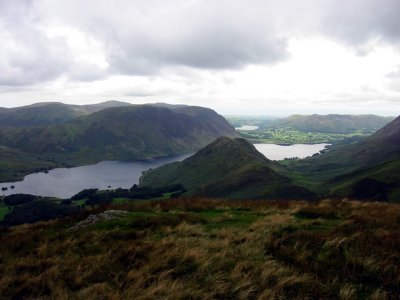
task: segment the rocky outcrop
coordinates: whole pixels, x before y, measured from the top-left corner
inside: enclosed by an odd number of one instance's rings
[[[89,215],[85,220],[81,221],[72,227],[69,228],[68,231],[73,231],[81,229],[100,222],[108,221],[116,219],[124,218],[128,213],[127,211],[115,210],[109,210],[102,212],[102,213]]]

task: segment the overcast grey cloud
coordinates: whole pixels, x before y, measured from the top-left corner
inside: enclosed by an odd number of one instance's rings
[[[42,32],[37,27],[34,11],[31,5],[31,1],[0,1],[0,38],[2,42],[0,49],[0,85],[11,86],[18,86],[29,85],[34,83],[53,79],[63,73],[68,67],[71,61],[65,42],[63,38],[56,38],[50,39]]]
[[[378,39],[384,42],[398,44],[400,41],[400,1],[396,0],[351,0],[349,1],[328,1],[322,13],[322,24],[323,28],[327,33],[342,39],[349,43],[356,45],[365,43],[372,39]]]
[[[1,17],[4,35],[9,35],[14,41],[18,49],[3,49],[3,63],[6,67],[1,77],[3,84],[24,84],[56,77],[67,70],[67,64],[73,64],[69,59],[68,47],[61,38],[48,38],[36,26],[41,23],[51,26],[70,26],[96,38],[104,45],[110,73],[142,75],[157,73],[162,67],[175,66],[183,66],[208,69],[235,69],[251,64],[268,64],[278,62],[288,57],[287,48],[288,39],[294,34],[305,35],[322,34],[326,33],[356,45],[374,38],[389,42],[397,42],[400,38],[400,0],[354,0],[346,1],[324,0],[287,1],[256,0],[251,2],[241,0],[235,1],[221,0],[213,1],[195,0],[185,1],[177,0],[167,1],[151,0],[147,2],[119,0],[112,1],[100,0],[93,1],[59,0],[3,1]],[[88,63],[72,68],[71,76],[76,79],[96,80],[104,76],[96,66]],[[38,76],[30,76],[33,69]],[[20,49],[30,52],[25,55]],[[46,61],[39,59],[45,57]]]
[[[121,0],[113,1],[113,5],[109,5],[109,1],[99,0],[94,6],[94,1],[88,1],[83,4],[79,1],[49,1],[42,5],[48,9],[48,15],[57,16],[53,21],[67,24],[71,21],[89,34],[97,37],[103,42],[112,71],[127,74],[145,74],[154,73],[166,66],[174,65],[208,69],[223,69],[240,68],[247,64],[273,63],[283,59],[287,56],[285,35],[276,28],[271,11],[260,1],[254,1],[254,7],[247,5],[243,2],[221,1],[145,1],[125,1]]]
[[[212,0],[145,0],[0,0],[0,106],[6,99],[19,99],[20,103],[30,103],[35,100],[23,98],[34,95],[36,99],[78,102],[82,99],[101,99],[111,96],[131,97],[131,101],[147,101],[154,96],[154,101],[184,102],[215,107],[247,105],[300,107],[308,104],[309,108],[328,105],[344,107],[354,97],[356,106],[364,99],[372,107],[374,100],[397,107],[398,88],[397,67],[400,63],[400,0],[305,0],[301,1],[285,0]],[[347,94],[346,98],[337,98],[336,94]]]

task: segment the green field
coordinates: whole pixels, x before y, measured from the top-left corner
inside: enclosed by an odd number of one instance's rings
[[[371,134],[391,121],[394,118],[369,115],[300,115],[293,115],[288,117],[282,118],[267,116],[224,116],[233,127],[238,128],[247,125],[254,126],[258,126],[258,129],[252,130],[245,130],[237,129],[241,136],[248,139],[254,143],[294,144],[299,143],[348,143],[352,143],[361,139]]]
[[[334,133],[308,132],[303,131],[293,128],[285,126],[276,126],[265,129],[247,130],[240,130],[239,132],[241,136],[253,142],[258,143],[288,144],[299,144],[310,143],[314,144],[321,143],[335,143],[339,141],[347,140],[351,141],[358,140],[363,137],[368,136],[368,134],[365,134],[360,131],[356,131],[349,133],[344,134]]]

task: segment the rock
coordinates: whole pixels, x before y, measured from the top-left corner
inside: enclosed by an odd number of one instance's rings
[[[100,222],[112,220],[121,218],[125,217],[128,213],[127,211],[115,210],[108,210],[98,214],[89,215],[85,220],[81,221],[72,227],[69,228],[68,231],[72,231],[87,227],[93,224]]]

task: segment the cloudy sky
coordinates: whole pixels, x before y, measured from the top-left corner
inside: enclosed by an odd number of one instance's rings
[[[193,104],[210,107],[223,114],[243,114],[286,115],[294,113],[372,113],[384,115],[400,115],[400,0],[392,0],[144,0],[0,0],[0,106],[11,107],[46,101],[59,101],[67,103],[88,104],[112,99],[136,103],[160,102]]]

